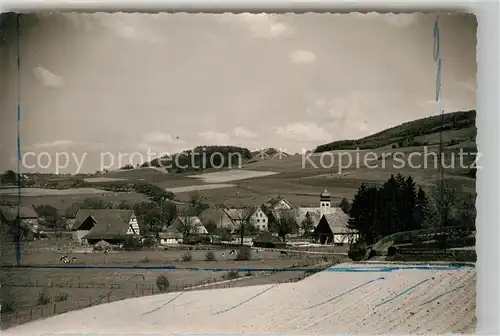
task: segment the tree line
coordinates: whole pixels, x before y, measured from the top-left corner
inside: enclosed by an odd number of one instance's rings
[[[463,226],[473,229],[475,224],[475,195],[464,193],[459,182],[448,178],[441,183],[440,181],[430,187],[427,192],[421,187],[417,185],[411,176],[398,175],[393,175],[382,185],[370,185],[363,183],[359,188],[353,200],[349,215],[350,217],[348,223],[349,228],[358,231],[361,241],[369,245],[374,243],[383,237],[399,232],[417,230],[427,227],[454,226]]]

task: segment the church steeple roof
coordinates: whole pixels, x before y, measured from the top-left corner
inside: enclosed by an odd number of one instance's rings
[[[322,192],[320,196],[322,200],[323,199],[329,199],[331,198],[331,194],[328,192],[326,188],[325,188],[323,192]]]

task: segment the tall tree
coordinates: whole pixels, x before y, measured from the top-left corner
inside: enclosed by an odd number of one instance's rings
[[[349,214],[351,210],[352,207],[348,200],[345,198],[343,198],[340,203],[339,206],[342,210],[344,213]]]
[[[415,224],[417,228],[418,229],[423,227],[425,222],[428,215],[428,202],[426,194],[423,189],[419,187],[417,194],[415,206]]]
[[[284,210],[278,210],[277,214],[273,220],[271,227],[271,231],[275,232],[282,239],[285,244],[286,241],[286,236],[292,233],[298,229],[297,223],[295,219],[292,215],[290,211]]]

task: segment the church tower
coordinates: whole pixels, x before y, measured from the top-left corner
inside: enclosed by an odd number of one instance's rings
[[[330,213],[331,203],[331,196],[325,187],[325,190],[321,193],[320,198],[320,209],[321,217],[322,215]]]

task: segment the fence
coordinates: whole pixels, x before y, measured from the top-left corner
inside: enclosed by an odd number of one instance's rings
[[[77,300],[72,300],[70,296],[67,300],[29,307],[20,309],[10,313],[2,313],[1,316],[2,329],[10,327],[43,318],[49,317],[71,311],[89,307],[100,304],[114,302],[125,299],[139,297],[147,295],[163,294],[173,292],[239,287],[249,281],[253,278],[259,278],[260,276],[249,273],[242,275],[236,275],[236,273],[228,272],[225,280],[221,281],[214,278],[194,284],[186,285],[174,285],[169,287],[167,291],[161,291],[156,287],[152,285],[146,287],[136,284],[135,289],[125,292],[122,290],[118,292],[115,290],[122,288],[117,284],[93,283],[80,283],[76,286],[67,285],[62,287],[58,284],[45,284],[36,282],[23,284],[14,284],[6,283],[1,285],[8,287],[32,287],[35,285],[42,288],[47,287],[62,288],[106,288],[111,289],[104,294],[91,296]],[[281,280],[271,282],[274,283],[291,283],[299,281],[306,277],[330,267],[334,263],[323,263],[298,274],[290,275]],[[279,272],[267,272],[270,274]],[[290,268],[290,273],[294,270]]]

